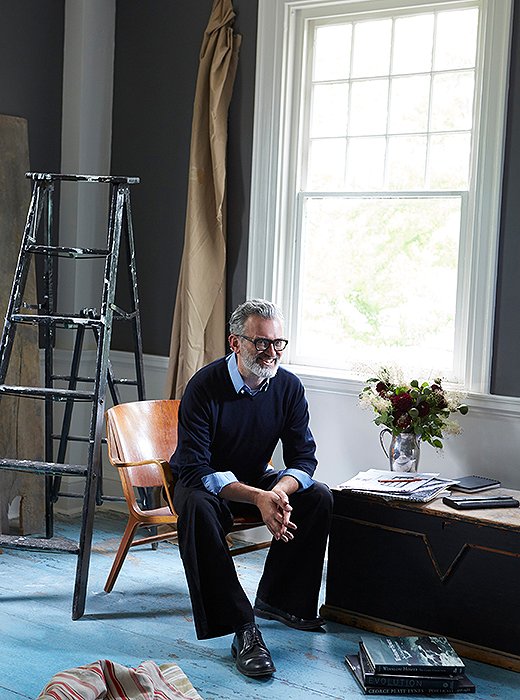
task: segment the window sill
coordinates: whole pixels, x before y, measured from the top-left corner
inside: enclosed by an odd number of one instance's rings
[[[365,385],[362,381],[353,379],[341,371],[291,364],[286,364],[285,367],[299,377],[307,390],[311,392],[340,394],[349,397],[357,397]],[[520,397],[512,397],[483,393],[469,392],[465,401],[474,414],[491,412],[496,415],[511,416],[520,416]]]

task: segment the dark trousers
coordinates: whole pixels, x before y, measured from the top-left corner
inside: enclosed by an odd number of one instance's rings
[[[178,542],[189,588],[197,638],[206,639],[232,633],[247,623],[254,622],[253,609],[241,585],[225,538],[232,528],[233,515],[259,515],[258,509],[253,505],[226,501],[202,488],[187,488],[177,482],[174,492],[174,506],[178,515]],[[264,602],[301,618],[312,619],[316,616],[326,546],[332,511],[332,494],[326,485],[316,482],[312,487],[289,496],[292,508],[291,519],[299,528],[294,532],[294,540],[286,543],[272,540],[256,595]],[[255,486],[269,491],[278,478],[271,472],[263,476]]]

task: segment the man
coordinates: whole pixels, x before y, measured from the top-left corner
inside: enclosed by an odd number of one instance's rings
[[[187,385],[179,410],[178,446],[170,461],[175,483],[173,502],[178,516],[178,541],[190,592],[197,638],[203,639],[234,633],[231,649],[239,672],[252,677],[269,675],[276,671],[271,656],[255,623],[255,616],[279,621],[293,628],[306,630],[319,629],[323,623],[317,612],[325,549],[330,525],[332,498],[328,487],[312,479],[316,466],[315,443],[308,425],[309,417],[303,386],[297,377],[278,365],[288,341],[283,337],[283,318],[277,306],[265,300],[251,300],[241,305],[231,314],[229,342],[231,354],[208,365],[197,372]],[[257,592],[254,610],[240,584],[225,537],[232,527],[233,515],[259,515],[273,537]],[[279,439],[282,444],[285,469],[277,472],[268,464]]]

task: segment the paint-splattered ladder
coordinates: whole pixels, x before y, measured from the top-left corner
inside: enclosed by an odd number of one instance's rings
[[[139,182],[139,178],[127,177],[26,173],[33,182],[33,189],[0,344],[0,394],[45,400],[44,426],[45,461],[0,458],[0,470],[37,473],[45,477],[45,537],[36,537],[0,534],[0,548],[73,553],[78,556],[71,618],[77,619],[84,614],[95,506],[106,500],[102,493],[102,463],[101,448],[107,387],[115,404],[120,402],[118,384],[124,384],[136,386],[139,401],[144,399],[143,359],[133,233],[130,202],[130,186]],[[59,246],[53,218],[55,191],[62,181],[74,182],[81,186],[85,183],[107,183],[110,189],[106,249]],[[73,315],[63,315],[57,311],[57,285],[58,261],[64,258],[77,260],[104,258],[104,266],[100,309],[85,308]],[[44,386],[14,386],[5,383],[16,331],[19,324],[32,324],[39,326],[44,355]],[[135,379],[114,379],[109,358],[113,320],[131,321],[135,359]],[[82,523],[78,543],[54,536],[54,520],[53,505],[60,496],[82,497]],[[67,375],[55,373],[54,355],[56,332],[59,328],[75,330],[70,371]],[[115,304],[118,262],[122,242],[126,242],[131,310],[127,313]],[[77,402],[91,402],[88,436],[74,436],[70,434],[73,409]],[[41,265],[36,265],[37,277],[41,278],[40,293],[41,303],[33,305],[24,302],[24,292],[31,262],[35,255],[40,259]],[[95,369],[92,376],[80,376],[80,364],[86,330],[91,330],[95,339]],[[85,464],[65,464],[65,458],[69,441],[79,441],[87,444],[88,455]],[[61,477],[76,477],[84,479],[85,485],[81,493],[61,493]],[[60,401],[63,408],[60,433],[54,431],[54,410]],[[88,390],[77,389],[82,382],[88,385]],[[56,382],[67,385],[58,389]]]

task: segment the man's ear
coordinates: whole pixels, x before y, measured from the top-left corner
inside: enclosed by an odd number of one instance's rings
[[[231,350],[236,353],[238,353],[240,345],[240,340],[238,336],[233,334],[230,334],[228,338],[228,342]]]

